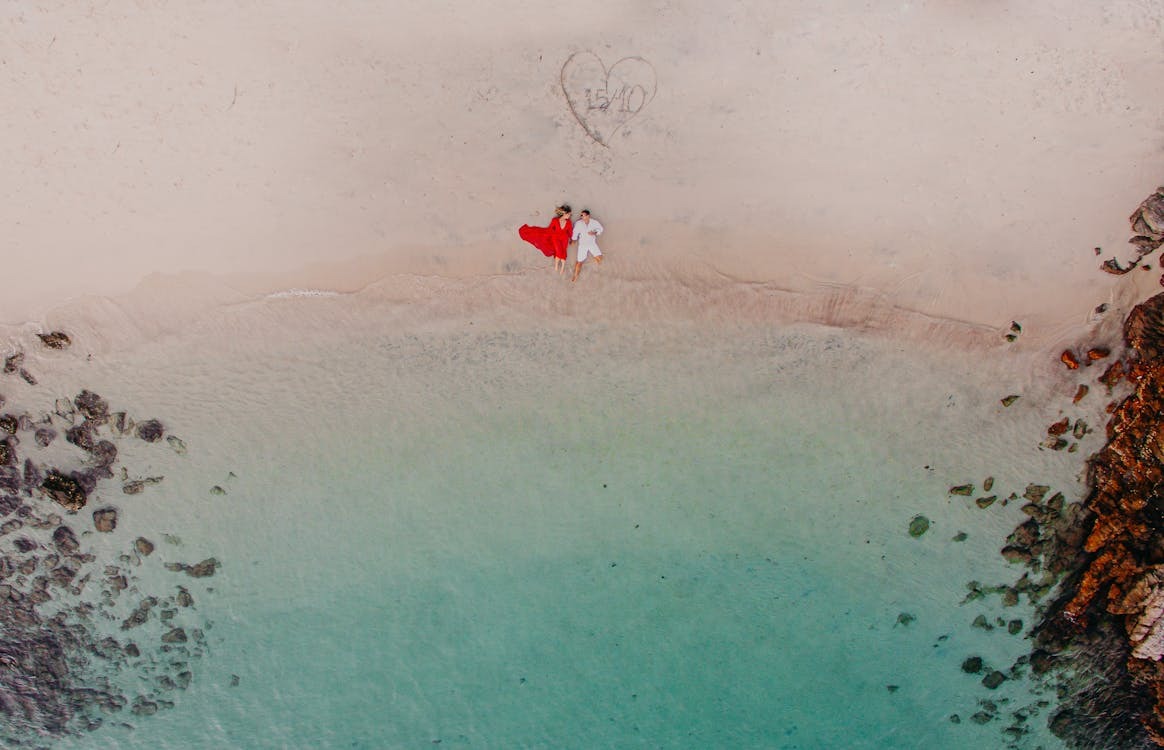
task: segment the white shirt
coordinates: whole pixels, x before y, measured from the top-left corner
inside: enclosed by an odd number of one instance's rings
[[[591,218],[588,224],[582,221],[575,223],[573,233],[572,240],[578,241],[580,248],[597,248],[597,236],[601,234],[604,230],[603,226],[595,219]],[[594,235],[589,234],[593,231]]]

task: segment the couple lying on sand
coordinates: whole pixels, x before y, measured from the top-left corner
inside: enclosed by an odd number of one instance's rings
[[[577,242],[577,254],[571,281],[576,283],[583,263],[591,256],[601,265],[602,255],[597,243],[597,238],[604,230],[603,226],[595,219],[591,217],[589,210],[583,209],[577,224],[572,221],[572,209],[568,204],[555,208],[555,218],[545,227],[537,227],[526,225],[519,227],[519,236],[537,248],[547,257],[554,257],[555,269],[561,274],[566,270],[567,248],[570,242]]]

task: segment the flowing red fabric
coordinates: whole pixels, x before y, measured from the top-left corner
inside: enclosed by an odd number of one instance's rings
[[[563,259],[567,258],[567,249],[572,233],[573,224],[572,220],[567,220],[563,228],[555,216],[547,227],[537,227],[523,224],[519,229],[519,236],[525,241],[531,244],[541,251],[547,257],[554,257]]]

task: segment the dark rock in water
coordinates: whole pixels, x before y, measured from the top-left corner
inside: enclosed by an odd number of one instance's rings
[[[909,535],[914,538],[917,538],[924,534],[929,529],[930,523],[929,519],[922,515],[918,515],[913,518],[909,525]]]
[[[980,673],[983,667],[983,659],[978,656],[971,656],[964,660],[961,667],[963,672],[970,674],[976,674]]]
[[[966,484],[964,485],[953,486],[948,489],[948,494],[960,496],[969,496],[974,493],[974,484]]]
[[[19,428],[19,421],[18,417],[12,414],[4,414],[0,416],[0,430],[9,434],[12,435],[16,434]]]
[[[18,496],[10,495],[0,495],[0,516],[5,516],[9,515],[15,511],[21,506],[22,502]]]
[[[52,443],[56,437],[57,433],[54,429],[47,427],[37,428],[34,434],[34,439],[37,444],[42,447],[46,447]]]
[[[185,571],[189,576],[197,578],[214,576],[217,568],[220,564],[215,558],[209,558],[189,567]]]
[[[19,368],[19,374],[22,379],[30,385],[36,386],[38,383],[37,379],[27,370],[23,368]]]
[[[986,711],[979,711],[971,716],[971,721],[977,724],[982,725],[986,724],[995,719],[995,715]]]
[[[124,494],[131,495],[139,494],[143,491],[146,484],[143,480],[132,480],[123,484],[122,489]]]
[[[54,349],[64,349],[71,345],[71,339],[66,333],[58,331],[54,331],[46,334],[37,334],[46,347]]]
[[[137,424],[136,433],[139,438],[147,442],[156,442],[162,439],[164,432],[164,427],[161,422],[155,419],[151,419]]]
[[[10,374],[16,372],[23,363],[25,356],[23,352],[17,352],[5,358],[5,363],[3,369],[3,374]]]
[[[1010,635],[1017,635],[1023,630],[1023,620],[1015,619],[1009,621],[1007,624],[1007,630]]]
[[[0,525],[0,535],[5,535],[21,529],[24,525],[23,521],[19,519],[12,519]]]
[[[997,495],[989,495],[991,496],[978,498],[974,501],[979,508],[985,509],[992,505],[997,499]]]
[[[22,487],[22,474],[20,470],[12,466],[0,466],[0,491],[5,491],[11,493],[16,493],[20,491]]]
[[[23,468],[23,483],[26,488],[37,488],[43,483],[43,476],[38,466],[30,459],[26,459]]]
[[[106,507],[93,511],[93,516],[94,526],[98,532],[108,533],[114,531],[117,525],[118,515],[117,510],[112,507]]]
[[[148,556],[155,550],[155,545],[150,541],[142,537],[138,537],[135,541],[135,548],[140,555],[144,556]]]
[[[18,537],[13,542],[14,546],[19,553],[28,553],[38,548],[38,544],[34,541],[26,537]]]
[[[130,642],[124,647],[123,652],[128,656],[136,658],[141,656],[139,647],[134,643]]]
[[[92,422],[85,421],[68,429],[65,434],[67,442],[76,445],[86,451],[92,450],[96,441]]]
[[[54,501],[71,511],[77,511],[85,506],[88,493],[77,479],[62,474],[54,469],[47,472],[41,487]]]
[[[1008,407],[1020,399],[1020,396],[1016,394],[1011,394],[1001,399],[1001,402],[1004,407]]]
[[[101,440],[96,443],[91,451],[93,459],[98,466],[110,466],[116,462],[118,451],[117,447],[111,442],[107,440]]]
[[[147,716],[156,714],[159,709],[158,703],[140,695],[135,698],[131,711],[136,715],[141,716]]]
[[[177,594],[176,601],[179,606],[184,608],[192,606],[194,602],[193,598],[189,591],[183,587],[179,586],[179,593]]]
[[[79,550],[79,543],[77,537],[70,527],[61,524],[53,533],[53,541],[57,549],[63,553],[71,555]]]
[[[230,686],[235,687],[239,686],[240,682],[240,678],[237,674],[232,674],[230,681]]]
[[[1006,680],[1006,676],[1002,672],[995,670],[989,673],[983,678],[982,683],[987,688],[992,690],[998,688]]]
[[[162,643],[185,643],[188,639],[186,632],[183,628],[175,628],[162,635]]]
[[[83,391],[74,398],[74,403],[78,411],[88,420],[99,421],[106,419],[109,415],[109,409],[108,402],[97,394],[87,390],[81,390]]]
[[[1013,545],[1007,545],[1001,549],[1002,556],[1012,563],[1028,564],[1033,560],[1033,555],[1030,549],[1024,547]]]
[[[898,615],[895,625],[909,626],[911,624],[916,620],[916,616],[905,612],[903,612]]]
[[[16,459],[16,454],[6,442],[0,441],[0,466],[5,466],[12,465]]]
[[[968,537],[968,533],[959,531],[951,540],[955,542],[964,542]]]

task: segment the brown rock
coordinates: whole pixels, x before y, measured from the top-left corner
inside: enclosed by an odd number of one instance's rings
[[[117,523],[117,510],[112,507],[106,507],[93,511],[94,526],[98,532],[108,533],[115,530]]]
[[[1079,363],[1074,354],[1069,350],[1064,350],[1060,356],[1060,360],[1071,370],[1078,369]]]
[[[71,340],[65,332],[55,331],[45,334],[37,334],[46,347],[54,349],[64,349],[71,345]]]

